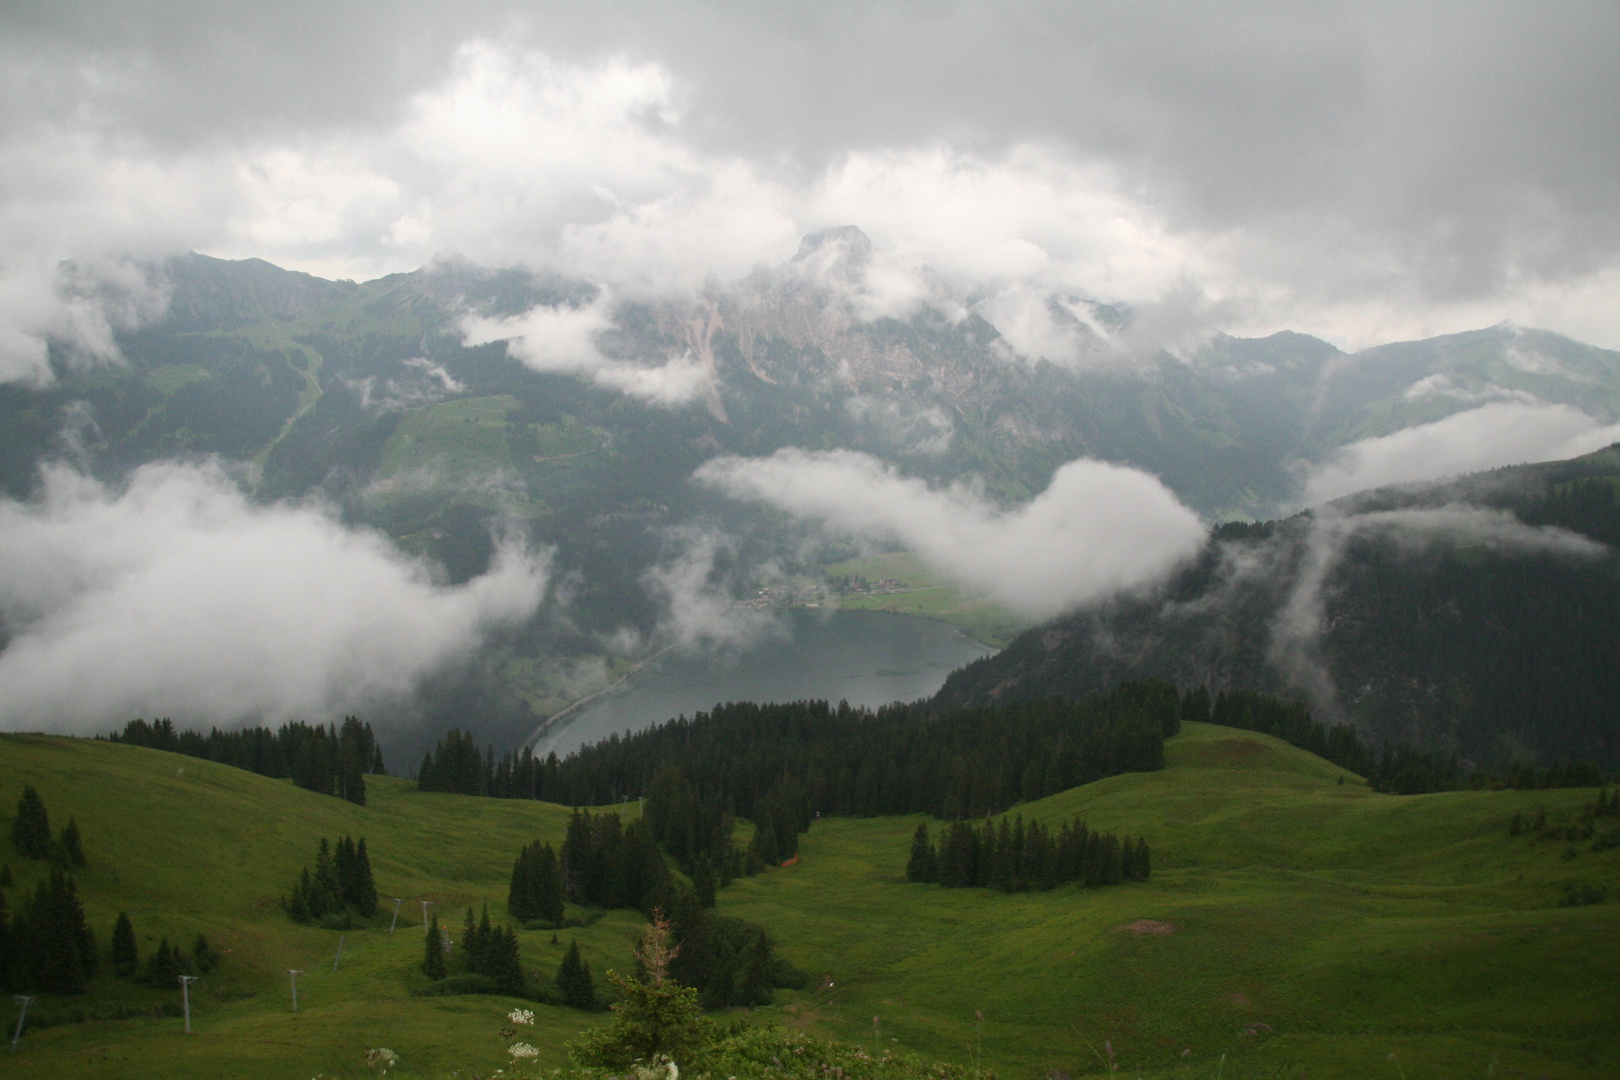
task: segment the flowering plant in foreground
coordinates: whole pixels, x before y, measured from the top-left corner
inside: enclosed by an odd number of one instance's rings
[[[369,1068],[380,1069],[383,1073],[398,1063],[398,1056],[391,1048],[369,1048],[366,1055],[366,1063]]]
[[[520,1009],[515,1008],[508,1015],[508,1019],[515,1024],[530,1026],[534,1025],[534,1014],[532,1010]]]
[[[508,1047],[508,1052],[515,1062],[538,1057],[539,1053],[538,1049],[524,1042],[517,1042]]]

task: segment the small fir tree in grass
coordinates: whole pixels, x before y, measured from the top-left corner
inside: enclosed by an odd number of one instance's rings
[[[429,978],[436,981],[445,978],[447,974],[447,964],[436,912],[431,915],[426,937],[424,957],[421,967],[424,974]]]
[[[47,858],[51,852],[51,834],[46,807],[33,785],[26,785],[18,801],[16,814],[12,826],[12,842],[20,853],[31,858]]]
[[[141,982],[146,985],[155,989],[173,989],[176,985],[178,977],[190,973],[191,966],[184,954],[164,937],[157,948],[149,958]]]
[[[116,975],[125,978],[133,978],[139,969],[138,944],[127,912],[120,912],[114,924],[111,939],[112,969]]]
[[[74,818],[70,816],[69,822],[63,829],[60,836],[60,847],[70,864],[77,867],[86,867],[86,860],[83,852],[80,833]]]
[[[908,882],[929,882],[936,881],[938,877],[936,853],[930,839],[926,824],[920,823],[914,835],[906,872]]]
[[[594,982],[587,963],[582,957],[576,939],[571,944],[559,968],[555,983],[565,1004],[578,1009],[594,1009],[597,1003]]]
[[[508,926],[495,929],[486,947],[487,974],[494,979],[498,992],[515,996],[523,996],[526,990],[516,931]]]
[[[649,1062],[658,1054],[692,1065],[719,1039],[719,1027],[701,1013],[697,990],[679,985],[670,976],[668,967],[680,950],[673,942],[669,921],[656,908],[635,953],[643,978],[631,981],[610,970],[608,976],[622,998],[612,1006],[615,1016],[609,1024],[588,1030],[565,1046],[574,1062],[588,1068],[623,1069],[637,1062]]]
[[[94,936],[85,921],[83,909],[72,878],[59,868],[53,868],[48,879],[40,883],[19,911],[11,936],[14,948],[13,961],[32,988],[47,993],[74,994],[85,992],[99,964]]]
[[[213,970],[219,963],[220,955],[210,944],[203,933],[199,933],[192,946],[192,961],[197,971],[201,974],[206,974]]]
[[[378,906],[378,895],[370,863],[365,839],[362,837],[357,840],[356,851],[356,871],[354,908],[362,917],[370,918],[376,913]]]

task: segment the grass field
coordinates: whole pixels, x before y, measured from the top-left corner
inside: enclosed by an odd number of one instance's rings
[[[827,576],[858,575],[874,582],[886,578],[896,579],[908,591],[881,595],[850,595],[839,598],[838,605],[842,609],[887,611],[931,618],[961,626],[974,639],[996,648],[1002,648],[1030,624],[986,597],[936,574],[909,552],[892,552],[849,560],[824,567],[823,571]]]
[[[1376,795],[1329,764],[1263,735],[1193,724],[1170,744],[1164,772],[1110,778],[1018,809],[1050,823],[1078,814],[1095,827],[1148,836],[1156,857],[1153,880],[1141,885],[1009,895],[904,883],[903,866],[915,819],[819,820],[801,843],[801,863],[723,889],[719,910],[768,926],[784,954],[814,976],[811,989],[784,993],[748,1018],[999,1070],[1004,1079],[1105,1072],[1105,1042],[1116,1052],[1119,1075],[1150,1077],[1611,1077],[1620,1073],[1620,907],[1560,907],[1564,881],[1598,883],[1615,896],[1620,851],[1507,834],[1514,810],[1573,815],[1593,791]],[[413,997],[422,935],[415,899],[433,898],[457,927],[466,903],[487,901],[498,914],[516,847],[536,836],[560,842],[564,808],[416,792],[407,781],[376,778],[369,806],[355,807],[250,774],[140,748],[29,736],[0,736],[0,814],[9,815],[23,782],[38,786],[57,826],[76,814],[92,865],[78,875],[88,914],[104,945],[117,910],[129,910],[148,952],[160,933],[188,942],[200,930],[228,954],[221,968],[196,986],[194,1036],[174,1018],[93,1021],[29,1031],[6,1077],[346,1077],[370,1075],[360,1062],[368,1046],[394,1048],[406,1075],[487,1077],[504,1063],[499,1030],[510,999]],[[331,971],[338,933],[292,925],[275,905],[322,835],[365,835],[381,894],[408,898],[396,936],[382,926],[348,934],[341,971]],[[626,967],[637,918],[619,911],[575,932],[599,982],[606,966]],[[90,996],[37,1002],[46,1015],[175,999],[103,976]],[[562,1064],[561,1041],[599,1017],[535,1005],[542,1063]],[[546,931],[521,934],[525,963],[549,975],[562,955]],[[41,869],[12,856],[14,903]],[[286,968],[300,968],[300,1013],[289,1012]],[[1170,925],[1167,935],[1119,930],[1141,919]]]

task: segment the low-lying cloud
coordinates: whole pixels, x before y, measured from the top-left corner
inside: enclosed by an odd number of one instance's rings
[[[1082,458],[1057,469],[1047,489],[1025,505],[1000,511],[968,485],[935,490],[920,479],[904,477],[872,456],[848,451],[810,452],[787,448],[763,459],[717,457],[699,468],[694,478],[735,498],[760,500],[795,516],[853,536],[902,544],[936,569],[1033,619],[1050,617],[1119,592],[1151,585],[1198,549],[1206,534],[1200,519],[1155,478],[1137,470]]]
[[[1492,555],[1539,555],[1582,560],[1599,559],[1609,551],[1603,544],[1557,526],[1528,526],[1508,511],[1465,504],[1347,514],[1326,511],[1313,519],[1292,585],[1273,622],[1267,657],[1294,686],[1306,693],[1315,708],[1332,719],[1343,718],[1343,708],[1332,676],[1320,653],[1332,578],[1342,562],[1353,538],[1371,536],[1391,544],[1404,556],[1417,556],[1440,546],[1476,547]],[[1256,559],[1246,568],[1274,574],[1275,566]]]
[[[671,407],[687,404],[702,392],[707,376],[702,364],[688,353],[653,366],[607,357],[598,348],[597,335],[612,329],[611,302],[604,295],[589,304],[578,306],[537,306],[520,315],[508,317],[468,316],[460,322],[464,345],[473,346],[504,340],[510,355],[534,371],[577,376],[649,403]]]
[[[1340,449],[1329,461],[1313,470],[1305,482],[1305,502],[1315,504],[1383,485],[1424,481],[1509,465],[1564,459],[1588,453],[1620,440],[1620,424],[1605,424],[1571,405],[1534,403],[1496,402],[1387,435],[1358,441]]]
[[[746,647],[768,638],[785,636],[787,630],[773,612],[741,606],[734,599],[735,583],[731,575],[719,569],[722,555],[730,557],[734,546],[726,536],[696,527],[673,529],[667,538],[674,553],[645,572],[640,581],[663,606],[657,636],[685,649],[718,649]]]
[[[46,469],[41,495],[31,502],[0,501],[0,617],[10,640],[0,654],[0,727],[13,730],[104,730],[135,716],[166,716],[195,725],[332,719],[348,709],[410,692],[423,677],[471,652],[493,628],[522,621],[534,613],[547,588],[548,558],[503,541],[488,573],[455,588],[436,583],[429,568],[402,555],[381,534],[346,527],[321,508],[292,505],[254,506],[217,466],[162,463],[141,467],[123,490],[114,490],[61,465]]]

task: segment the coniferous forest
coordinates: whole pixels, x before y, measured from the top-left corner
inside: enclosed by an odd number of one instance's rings
[[[1025,824],[1020,814],[1012,822],[1003,817],[999,825],[988,821],[977,827],[960,821],[949,824],[937,849],[931,841],[926,824],[917,826],[906,867],[907,881],[937,883],[951,888],[980,887],[1002,891],[1047,890],[1076,881],[1093,888],[1128,881],[1147,881],[1151,867],[1151,853],[1144,838],[1131,839],[1088,829],[1083,821],[1065,821],[1054,834],[1035,820]]]
[[[753,819],[759,801],[793,802],[799,787],[813,812],[855,817],[925,812],[946,819],[974,817],[1108,776],[1163,767],[1163,739],[1180,729],[1179,695],[1168,683],[1134,682],[1079,700],[1052,698],[984,708],[938,712],[922,702],[867,709],[816,701],[764,705],[735,703],[586,747],[564,759],[538,759],[527,753],[485,757],[465,732],[451,732],[424,763],[425,789],[549,801],[569,805],[602,805],[651,794],[654,777],[676,765],[693,791],[691,845],[703,846],[719,811]],[[671,851],[680,858],[682,840]]]
[[[149,723],[141,719],[131,720],[122,731],[106,736],[107,740],[174,752],[225,764],[274,778],[291,778],[301,788],[338,797],[363,806],[365,802],[365,774],[382,774],[385,770],[382,754],[370,724],[348,715],[340,727],[290,723],[274,731],[261,727],[229,731],[211,730],[206,736],[191,730],[177,731],[168,718]]]

